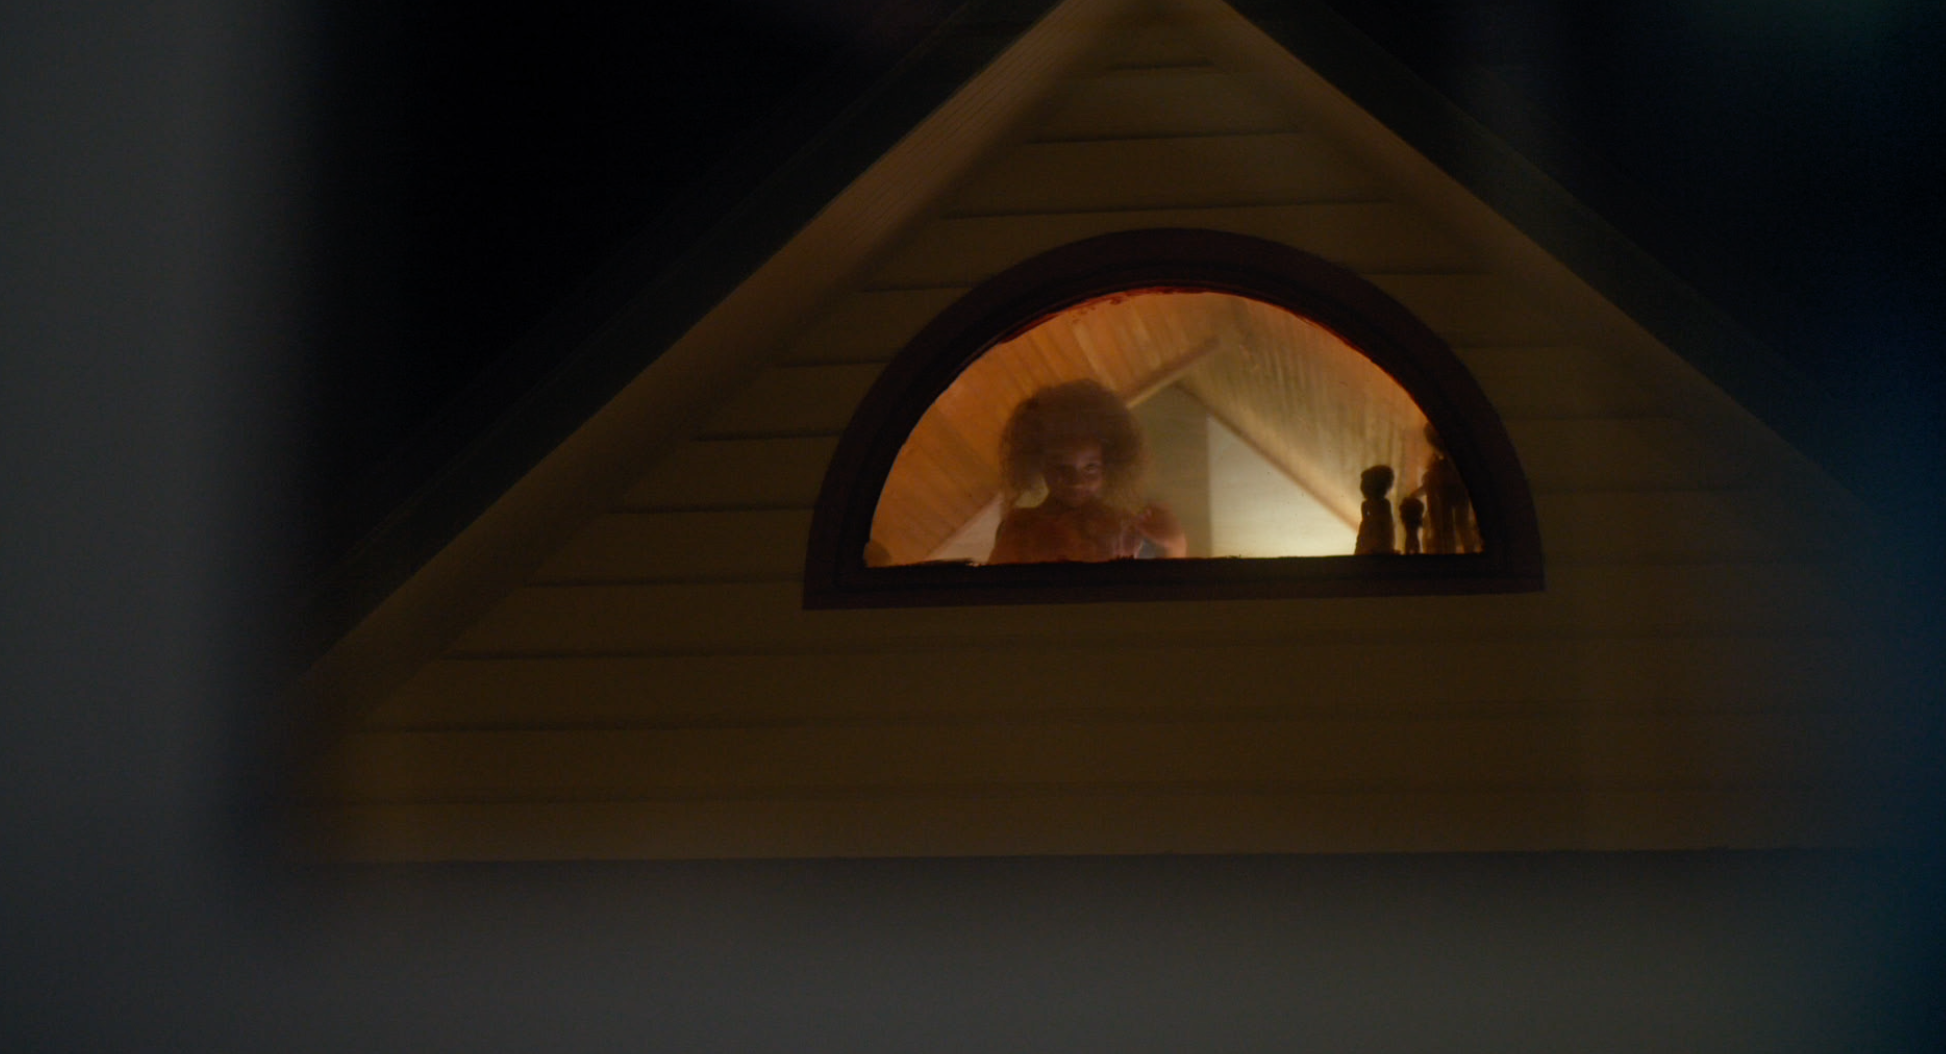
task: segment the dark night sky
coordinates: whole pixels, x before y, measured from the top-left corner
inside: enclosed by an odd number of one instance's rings
[[[310,408],[316,419],[307,461],[332,548],[342,548],[384,511],[371,497],[391,498],[435,466],[479,420],[439,416],[463,388],[497,365],[496,383],[516,390],[546,368],[546,362],[507,354],[525,334],[626,248],[681,241],[721,200],[714,180],[753,157],[779,160],[940,21],[945,3],[747,1],[693,6],[674,19],[666,5],[500,8],[470,4],[370,5],[327,16],[316,72],[318,82],[317,307],[321,315]],[[422,456],[400,473],[401,448]]]
[[[316,424],[307,464],[335,548],[371,525],[374,467],[386,466],[395,489],[431,467],[471,425],[437,413],[602,264],[658,221],[679,223],[722,163],[787,146],[896,58],[947,4],[747,0],[695,7],[673,22],[662,5],[493,9],[470,4],[364,5],[330,16],[315,72],[318,81],[319,339],[310,402]],[[1868,452],[1877,444],[1946,446],[1939,423],[1942,220],[1931,181],[1942,160],[1942,17],[1936,5],[1900,0],[1869,4],[1739,2],[1555,4],[1534,0],[1389,0],[1341,6],[1345,14],[1433,83],[1521,145],[1570,155],[1629,193],[1616,222],[1793,362],[1851,414],[1839,455],[1863,487],[1905,477]],[[433,459],[400,473],[400,449]]]

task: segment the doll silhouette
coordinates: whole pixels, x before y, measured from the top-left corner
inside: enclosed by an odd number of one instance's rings
[[[1392,554],[1396,552],[1394,522],[1391,504],[1387,496],[1394,482],[1394,470],[1387,465],[1375,465],[1364,470],[1360,478],[1360,489],[1364,497],[1361,507],[1361,520],[1354,547],[1354,555]]]
[[[1481,543],[1467,491],[1456,466],[1451,461],[1437,432],[1429,422],[1423,432],[1432,449],[1420,486],[1411,496],[1424,496],[1426,515],[1425,551],[1431,554],[1480,552]]]
[[[1424,502],[1416,497],[1405,497],[1399,504],[1398,511],[1400,523],[1404,532],[1404,546],[1402,551],[1408,555],[1421,553],[1421,530],[1424,522],[1425,512]]]
[[[1121,399],[1096,381],[1080,380],[1041,389],[1021,402],[1010,415],[1001,437],[1001,465],[1008,510],[997,530],[989,563],[1104,561],[1147,554],[1181,558],[1187,552],[1186,536],[1175,516],[1162,504],[1140,504],[1139,491],[1146,466],[1146,451],[1140,428]],[[1042,493],[1039,503],[1023,506],[1023,497]]]

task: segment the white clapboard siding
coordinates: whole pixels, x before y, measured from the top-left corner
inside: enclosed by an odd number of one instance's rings
[[[1111,74],[1121,72],[1159,72],[1207,69],[1214,65],[1204,36],[1170,12],[1157,11],[1140,15],[1124,25],[1112,28],[1098,47],[1104,72]]]
[[[1223,207],[1067,212],[941,220],[927,226],[873,274],[872,287],[889,289],[970,286],[1012,264],[1068,243],[1115,231],[1151,228],[1199,228],[1251,235],[1298,246],[1329,261],[1357,271],[1377,273],[1468,272],[1476,265],[1466,249],[1414,211],[1392,201],[1372,200]]]
[[[663,509],[808,508],[814,506],[824,472],[837,443],[835,437],[814,436],[747,439],[700,440],[682,444],[623,495],[618,507],[628,510]]]
[[[731,398],[705,425],[700,437],[710,439],[785,436],[835,436],[841,433],[855,406],[878,375],[880,368],[872,363],[781,367],[765,371],[741,393]]]
[[[1491,274],[1403,274],[1371,273],[1363,276],[1392,296],[1452,345],[1505,345],[1555,343],[1569,336],[1559,317],[1528,298],[1512,279]]]
[[[1160,644],[1131,650],[1115,642],[1015,646],[1000,660],[978,641],[891,651],[864,637],[844,646],[791,651],[449,659],[430,664],[368,718],[373,729],[774,726],[1061,715],[1497,715],[1505,718],[1578,712],[1760,712],[1838,709],[1853,687],[1873,675],[1874,657],[1847,634],[1774,633],[1565,638],[1537,647],[1530,641],[1424,641],[1399,637],[1359,643],[1292,641],[1206,645]]]
[[[1800,564],[1678,564],[1562,567],[1541,594],[1419,597],[1406,604],[1388,597],[1177,603],[1122,603],[848,611],[804,611],[795,583],[650,584],[525,587],[502,601],[454,643],[454,653],[465,655],[625,654],[634,652],[839,647],[864,638],[885,647],[935,647],[957,641],[980,641],[999,648],[1035,641],[1127,641],[1132,648],[1170,639],[1211,643],[1297,639],[1365,641],[1396,635],[1435,640],[1531,638],[1538,647],[1557,637],[1624,632],[1834,632],[1857,622],[1862,612],[1832,595],[1827,568]]]
[[[1004,163],[979,175],[957,195],[947,215],[966,216],[1049,213],[1082,210],[1132,210],[1356,200],[1374,200],[1371,180],[1328,141],[1318,136],[1288,131],[1284,133],[1183,138],[1067,141],[1024,144]]]
[[[1640,491],[1573,491],[1546,493],[1536,497],[1545,550],[1551,566],[1725,562],[1835,564],[1845,556],[1847,540],[1822,529],[1822,521],[1799,515],[1795,504],[1766,491],[1706,490]]]
[[[924,325],[968,290],[950,286],[928,288],[865,290],[840,299],[825,314],[811,323],[788,344],[780,360],[789,365],[823,365],[853,363],[883,363],[890,360]]]
[[[1664,396],[1611,354],[1581,345],[1487,346],[1461,344],[1454,349],[1503,419],[1616,417],[1641,418],[1667,411]]]
[[[1630,417],[1622,418],[1548,418],[1508,419],[1504,422],[1531,486],[1537,494],[1561,491],[1738,489],[1749,485],[1759,470],[1743,452],[1708,443],[1687,421],[1670,417]]]
[[[778,580],[797,578],[802,569],[811,513],[797,508],[652,512],[619,511],[599,517],[578,534],[535,573],[533,581],[547,585],[581,582]]]
[[[1099,57],[870,270],[774,352],[773,365],[707,415],[706,423],[401,688],[375,705],[334,754],[336,769],[311,813],[322,844],[351,859],[442,859],[1690,848],[1853,844],[1871,839],[1872,728],[1855,707],[1856,686],[1877,676],[1868,591],[1850,581],[1848,520],[1778,485],[1799,470],[1692,418],[1698,395],[1670,390],[1670,372],[1499,272],[1418,202],[1375,179],[1317,123],[1263,98],[1182,25],[1146,17],[1105,41]],[[839,435],[879,372],[931,319],[980,282],[1043,251],[1101,233],[1155,227],[1199,227],[1265,236],[1351,268],[1401,302],[1455,348],[1503,419],[1534,492],[1547,564],[1547,590],[1530,594],[803,611],[799,584],[812,509]]]
[[[354,801],[607,800],[765,795],[783,797],[846,792],[880,793],[955,788],[1026,789],[1071,786],[1265,786],[1318,790],[1566,786],[1610,787],[1784,785],[1861,781],[1853,745],[1861,733],[1856,716],[1839,713],[1768,713],[1759,726],[1745,715],[1693,711],[1679,714],[1560,713],[1525,717],[1394,715],[1158,719],[1145,717],[1040,718],[803,727],[383,732],[358,734],[348,743]]]
[[[1188,136],[1265,134],[1292,130],[1291,116],[1225,71],[1206,65],[1111,69],[1099,75],[1080,79],[1043,116],[1033,132],[1036,141],[1156,138]]]

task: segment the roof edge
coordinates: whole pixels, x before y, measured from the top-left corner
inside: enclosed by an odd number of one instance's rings
[[[800,103],[765,130],[764,141],[727,159],[704,185],[686,195],[564,302],[440,414],[440,422],[474,422],[473,437],[429,474],[339,561],[317,577],[300,610],[301,634],[288,657],[292,672],[309,666],[459,535],[463,530],[798,232],[867,168],[1056,6],[1056,0],[969,0],[917,43],[868,89],[808,136],[791,137],[788,118],[811,107]],[[620,348],[597,339],[632,307],[645,303],[657,306],[651,339]],[[551,357],[557,361],[517,393],[520,378],[536,375],[516,366]],[[713,222],[692,222],[700,214],[717,216]],[[722,188],[749,187],[741,196]]]
[[[750,192],[737,197],[713,188],[704,197],[721,209],[715,222],[678,222],[680,247],[667,250],[668,227],[659,228],[562,308],[522,345],[547,348],[563,357],[320,579],[304,608],[305,634],[290,657],[295,671],[311,665],[419,570],[798,232],[879,158],[1058,5],[1057,0],[969,0],[779,165],[770,154],[743,157],[735,167]],[[1584,184],[1600,166],[1559,145],[1540,161],[1524,154],[1353,25],[1324,0],[1228,0],[1228,6],[1558,261],[1788,442],[1831,471],[1815,388],[1770,348],[1569,190],[1579,163]],[[652,338],[621,348],[598,338],[625,314]]]
[[[1811,379],[1607,217],[1619,211],[1648,223],[1653,211],[1618,173],[1574,143],[1528,135],[1518,148],[1501,129],[1490,127],[1375,41],[1324,0],[1225,0],[1233,9],[1589,285],[1763,423],[1836,476],[1835,439],[1820,411],[1817,390]]]

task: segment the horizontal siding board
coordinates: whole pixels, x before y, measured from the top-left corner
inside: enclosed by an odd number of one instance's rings
[[[670,797],[786,797],[825,792],[925,793],[934,788],[1173,785],[1217,788],[1274,785],[1320,789],[1418,789],[1511,786],[1811,785],[1856,778],[1854,719],[1842,714],[1669,712],[1649,715],[1592,714],[1437,717],[1391,716],[1238,720],[1027,720],[828,727],[557,730],[358,733],[349,738],[343,794],[366,800],[604,800]]]
[[[1461,346],[1454,349],[1499,413],[1506,417],[1644,417],[1666,412],[1667,404],[1650,386],[1611,356],[1577,344],[1546,346]]]
[[[1557,491],[1648,490],[1725,490],[1746,487],[1756,478],[1754,466],[1735,452],[1706,443],[1686,422],[1666,417],[1642,418],[1508,419],[1504,422],[1529,483],[1536,493]]]
[[[1648,711],[1689,707],[1712,710],[1815,709],[1837,706],[1878,671],[1870,643],[1839,635],[1566,638],[1540,641],[1226,644],[1127,648],[1115,643],[1019,647],[997,660],[991,650],[973,645],[918,651],[464,659],[447,659],[429,665],[369,716],[367,726],[389,728],[772,725],[1098,714],[1295,716],[1374,712],[1433,715],[1571,710]]]
[[[689,802],[439,803],[349,806],[316,810],[311,818],[315,841],[334,857],[371,860],[498,860],[1196,853],[1526,851],[1760,848],[1870,844],[1874,819],[1854,800],[1819,788],[1619,789],[1552,787],[1457,791],[1336,793],[1280,789],[1245,790],[1161,789],[1053,793]]]
[[[1570,334],[1558,315],[1525,298],[1509,278],[1490,274],[1401,274],[1369,273],[1364,276],[1395,299],[1452,345],[1531,345],[1565,343]]]
[[[1383,636],[1417,636],[1428,641],[1620,634],[1832,629],[1852,619],[1828,568],[1795,564],[1590,566],[1556,569],[1545,593],[1475,596],[1364,597],[1291,600],[1123,603],[884,610],[804,611],[795,584],[533,586],[517,590],[454,643],[456,654],[613,654],[645,651],[768,650],[782,648],[931,646],[975,639],[999,647],[1032,642],[1122,641],[1133,647],[1174,639],[1203,642],[1295,640],[1367,640]]]
[[[1372,179],[1323,138],[1299,133],[1156,139],[1129,139],[1025,144],[974,179],[950,199],[947,216],[1285,204],[1338,200],[1375,200],[1381,197]]]
[[[966,292],[965,288],[931,288],[864,290],[839,298],[831,310],[787,344],[780,362],[794,365],[816,365],[889,361],[933,318]]]
[[[1146,71],[1189,68],[1207,68],[1213,65],[1208,49],[1205,33],[1197,31],[1185,20],[1164,15],[1149,17],[1110,30],[1096,49],[1108,70],[1137,70]]]
[[[1760,491],[1609,491],[1547,494],[1536,500],[1545,551],[1556,566],[1566,563],[1801,560],[1842,556],[1842,547],[1852,541],[1818,530],[1814,522],[1792,516],[1784,500]]]
[[[701,434],[701,439],[804,435],[839,435],[860,400],[881,371],[876,364],[837,364],[813,366],[779,366],[764,371],[712,415]]]
[[[1036,254],[1086,238],[1117,231],[1151,228],[1202,228],[1256,236],[1293,246],[1353,270],[1378,272],[1467,271],[1475,264],[1460,246],[1407,208],[1385,201],[1336,201],[1310,204],[1078,212],[943,219],[924,227],[872,276],[873,287],[970,286]]]
[[[537,584],[595,581],[675,581],[721,579],[795,579],[801,574],[811,515],[807,509],[754,509],[729,511],[621,512],[599,516],[545,563],[531,579]]]
[[[834,436],[720,440],[699,440],[681,444],[624,494],[618,508],[630,510],[774,508],[810,508],[815,505],[826,467],[838,443]]]
[[[1290,113],[1251,89],[1241,77],[1213,67],[1114,70],[1075,82],[1036,124],[1031,138],[1041,141],[1106,138],[1146,138],[1191,135],[1268,133],[1292,129]]]

